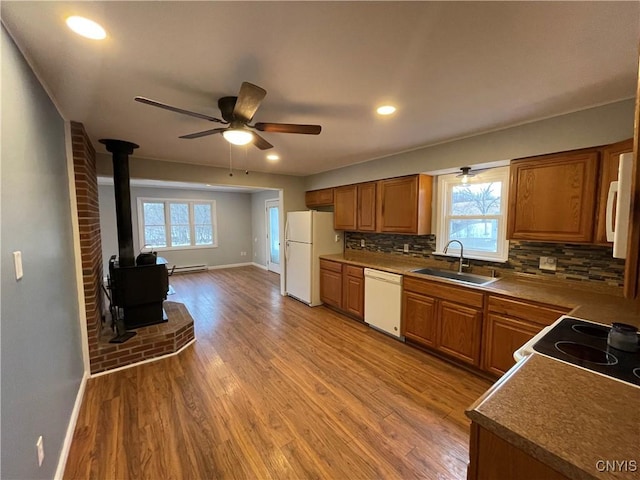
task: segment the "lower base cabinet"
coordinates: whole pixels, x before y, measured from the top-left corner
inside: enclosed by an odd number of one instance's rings
[[[403,307],[402,332],[405,338],[448,355],[466,363],[476,366],[480,366],[480,352],[484,298],[484,293],[440,283],[405,276],[403,288]]]
[[[322,302],[326,304],[341,310],[351,316],[361,320],[364,318],[364,268],[323,259],[320,259],[320,298]]]
[[[338,262],[332,262],[321,259],[320,262],[320,300],[324,303],[337,308],[342,308],[342,264]]]
[[[488,480],[507,479],[530,480],[569,480],[569,478],[553,469],[512,444],[474,422],[471,425],[470,448],[470,462],[467,476],[467,480]]]
[[[515,364],[513,353],[532,338],[546,326],[550,325],[562,315],[568,313],[568,309],[556,306],[537,304],[490,295],[488,299],[488,312],[485,321],[482,368],[495,375],[501,376]]]

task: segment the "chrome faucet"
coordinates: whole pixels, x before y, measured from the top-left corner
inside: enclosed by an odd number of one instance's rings
[[[460,246],[460,253],[459,266],[458,273],[462,273],[463,263],[464,260],[463,255],[463,251],[464,247],[461,241],[457,240],[454,239],[449,241],[444,248],[442,252],[446,254],[450,244],[455,242],[459,244]]]

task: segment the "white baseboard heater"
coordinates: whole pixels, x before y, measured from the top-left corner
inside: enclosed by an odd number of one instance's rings
[[[194,265],[174,266],[173,270],[173,274],[198,272],[207,270],[207,266],[204,264],[197,264],[199,265]]]

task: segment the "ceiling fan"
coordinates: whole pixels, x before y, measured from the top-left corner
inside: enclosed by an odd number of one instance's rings
[[[245,145],[252,142],[257,147],[263,151],[274,147],[269,142],[252,130],[277,133],[289,133],[317,135],[321,132],[321,125],[313,125],[257,122],[253,125],[249,124],[267,93],[264,89],[248,82],[243,82],[237,97],[233,96],[222,97],[218,101],[218,106],[221,112],[222,119],[172,106],[144,97],[137,96],[133,99],[138,102],[172,111],[178,113],[226,125],[227,127],[216,128],[182,136],[178,138],[193,139],[214,134],[221,133],[228,142],[237,145]]]

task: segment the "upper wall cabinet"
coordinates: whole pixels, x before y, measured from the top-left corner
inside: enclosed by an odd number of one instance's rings
[[[378,182],[378,231],[388,233],[400,233],[422,235],[429,234],[431,230],[432,177],[421,174],[382,180]]]
[[[607,203],[611,182],[618,180],[619,155],[633,151],[633,138],[628,140],[611,145],[603,149],[599,187],[597,218],[597,222],[595,236],[595,243],[602,244],[607,244],[606,227],[607,217],[606,213],[607,207]]]
[[[357,230],[357,218],[358,204],[357,185],[348,185],[334,188],[334,229],[339,230],[353,231]]]
[[[328,188],[322,189],[309,191],[305,192],[305,203],[308,208],[320,207],[325,206],[332,206],[334,203],[334,188]]]
[[[508,238],[518,240],[582,243],[593,243],[597,182],[599,167],[599,152],[596,148],[512,161],[511,166],[508,223]]]
[[[357,184],[358,207],[357,205],[357,230],[367,232],[376,232],[376,202],[377,182],[368,182],[368,183]]]

